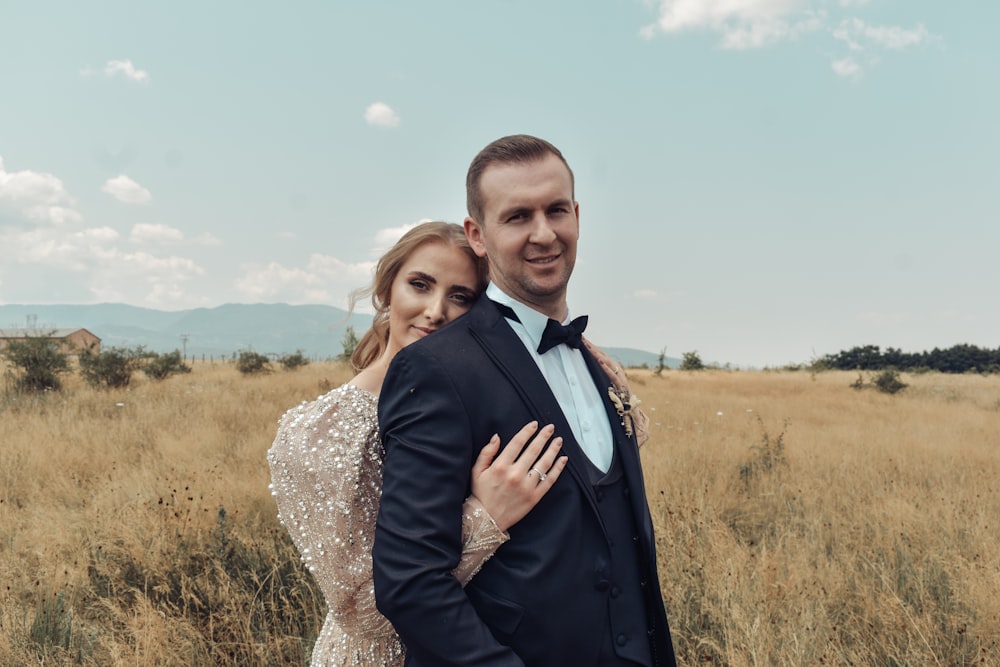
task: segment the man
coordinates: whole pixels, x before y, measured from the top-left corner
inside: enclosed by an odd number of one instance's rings
[[[674,656],[657,577],[653,534],[635,438],[609,400],[607,377],[580,341],[578,324],[569,333],[569,341],[540,347],[544,330],[568,319],[567,287],[575,262],[579,228],[572,173],[560,152],[546,141],[518,134],[492,142],[472,161],[467,178],[468,210],[464,229],[476,254],[488,258],[491,285],[466,316],[398,353],[382,385],[379,416],[386,451],[383,490],[373,552],[376,599],[381,612],[393,623],[407,647],[407,665],[565,665],[573,667],[615,665],[675,665]],[[463,590],[451,573],[461,553],[461,510],[478,444],[497,432],[505,441],[529,420],[554,424],[569,460],[567,471],[524,519],[510,529],[511,537]]]

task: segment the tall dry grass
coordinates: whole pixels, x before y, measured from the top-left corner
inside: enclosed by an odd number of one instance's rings
[[[696,373],[631,371],[634,387],[653,416],[653,436],[643,452],[650,506],[657,526],[661,580],[680,661],[687,665],[1000,665],[1000,377],[905,375],[910,387],[894,396],[848,388],[855,376],[847,373],[709,372]],[[304,665],[324,611],[321,598],[276,519],[264,456],[282,411],[348,379],[345,366],[315,363],[296,371],[244,378],[230,365],[196,365],[193,373],[156,384],[139,379],[128,391],[95,391],[70,378],[63,392],[38,398],[0,399],[0,665]]]

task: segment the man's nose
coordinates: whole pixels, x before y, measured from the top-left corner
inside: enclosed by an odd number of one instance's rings
[[[534,218],[532,222],[532,228],[529,240],[533,243],[540,245],[547,245],[551,243],[556,239],[556,235],[548,219],[543,213],[539,213]]]

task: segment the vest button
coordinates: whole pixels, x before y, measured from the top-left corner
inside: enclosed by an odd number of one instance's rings
[[[616,639],[616,643],[620,646],[625,646],[628,642],[628,637],[624,634],[619,634]]]
[[[611,589],[610,594],[612,598],[618,598],[621,593],[621,589],[617,586],[613,586]]]

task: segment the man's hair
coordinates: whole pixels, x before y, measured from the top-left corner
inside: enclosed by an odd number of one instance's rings
[[[574,174],[559,149],[547,141],[528,135],[520,134],[503,137],[492,142],[480,151],[473,160],[468,170],[466,183],[467,193],[467,207],[469,215],[480,224],[484,224],[483,213],[484,202],[480,185],[483,174],[487,168],[495,164],[520,164],[538,161],[549,155],[554,155],[565,165],[569,173],[571,182],[571,192],[574,191]]]

